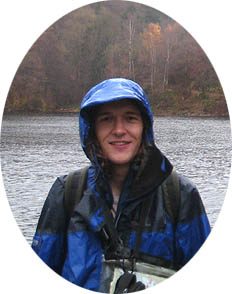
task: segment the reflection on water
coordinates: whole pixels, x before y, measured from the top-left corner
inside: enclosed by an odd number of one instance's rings
[[[89,164],[80,145],[78,131],[78,121],[76,115],[22,116],[9,115],[4,117],[2,125],[1,146],[1,155],[3,179],[6,191],[13,214],[26,239],[31,242],[41,210],[48,191],[56,177]],[[157,145],[175,166],[177,171],[186,175],[196,184],[201,195],[207,211],[211,225],[213,226],[220,211],[226,193],[230,171],[231,153],[230,121],[225,119],[179,118],[155,118],[154,128]]]

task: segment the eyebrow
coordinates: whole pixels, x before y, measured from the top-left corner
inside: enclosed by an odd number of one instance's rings
[[[111,114],[111,112],[98,112],[96,116],[97,116],[97,117]]]
[[[112,113],[111,111],[104,111],[106,112],[101,112],[97,113],[97,117],[101,116],[113,114]],[[136,110],[134,111],[127,111],[124,113],[131,115],[140,115],[139,109],[138,111]]]

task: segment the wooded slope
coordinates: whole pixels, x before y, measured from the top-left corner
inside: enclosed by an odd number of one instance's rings
[[[144,88],[154,108],[163,115],[167,109],[167,114],[174,113],[188,115],[188,104],[190,109],[195,105],[204,105],[200,113],[208,115],[215,114],[214,100],[223,110],[220,115],[227,115],[228,111],[220,83],[214,70],[205,54],[193,38],[178,24],[167,16],[152,8],[131,2],[116,0],[96,3],[76,10],[65,16],[47,29],[31,48],[22,62],[12,83],[6,103],[5,112],[16,111],[39,112],[77,111],[81,100],[85,94],[92,86],[105,79],[113,77],[125,77],[136,81]],[[183,111],[179,110],[178,104],[186,104],[187,110]]]

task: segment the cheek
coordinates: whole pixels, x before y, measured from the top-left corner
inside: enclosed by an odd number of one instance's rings
[[[98,128],[96,125],[95,132],[95,133],[97,141],[101,148],[103,144],[104,143],[104,139],[106,138],[108,133],[107,129],[103,128]]]
[[[98,141],[99,141],[100,137],[101,139],[101,134],[102,132],[98,124],[96,124],[95,127],[95,134]]]
[[[134,130],[134,138],[135,136],[140,143],[142,141],[143,133],[143,127],[141,126],[137,126]]]

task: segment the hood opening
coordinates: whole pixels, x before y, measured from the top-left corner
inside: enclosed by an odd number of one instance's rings
[[[104,81],[91,89],[85,96],[81,104],[81,108],[79,116],[79,126],[80,136],[82,147],[87,156],[93,164],[97,160],[96,155],[97,150],[98,146],[97,146],[95,134],[94,129],[94,123],[98,107],[103,104],[114,101],[126,99],[130,99],[136,105],[140,112],[142,116],[144,127],[143,137],[143,141],[144,145],[154,145],[153,122],[153,114],[147,97],[145,93],[141,87],[136,83],[130,80],[119,78],[115,78]]]

